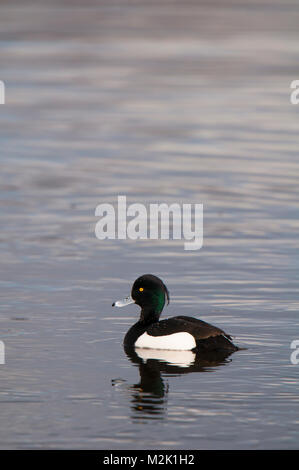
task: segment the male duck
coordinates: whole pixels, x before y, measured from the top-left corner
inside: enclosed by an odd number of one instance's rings
[[[222,330],[210,324],[198,319],[187,316],[178,316],[160,321],[159,318],[163,309],[166,298],[169,304],[169,291],[160,278],[150,274],[146,274],[141,276],[134,282],[130,296],[123,300],[113,303],[112,306],[122,307],[130,304],[135,303],[141,307],[140,319],[127,332],[124,339],[124,343],[125,347],[147,348],[171,350],[189,350],[205,352],[216,351],[228,351],[232,352],[240,349],[231,342],[231,337]]]

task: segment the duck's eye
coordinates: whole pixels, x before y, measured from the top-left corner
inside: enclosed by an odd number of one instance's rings
[[[143,292],[144,290],[143,286],[142,288],[141,286],[139,289],[140,292]]]

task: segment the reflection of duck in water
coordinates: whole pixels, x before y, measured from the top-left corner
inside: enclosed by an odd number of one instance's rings
[[[129,351],[125,351],[130,359],[139,366],[140,382],[130,387],[131,397],[131,406],[134,413],[133,418],[145,418],[158,419],[164,416],[166,409],[166,401],[168,393],[168,384],[164,382],[161,376],[159,364],[159,361],[149,359],[145,361],[139,355],[132,351],[132,355],[130,355]]]
[[[222,351],[205,352],[201,353],[192,351],[175,351],[137,348],[125,346],[124,349],[131,362],[139,366],[140,382],[130,387],[131,399],[133,414],[133,418],[162,419],[166,411],[166,402],[168,394],[168,383],[163,379],[168,376],[176,376],[193,372],[211,372],[218,366],[224,365],[229,362],[228,358],[232,352]]]
[[[240,349],[231,342],[231,337],[222,330],[210,324],[198,319],[187,316],[177,316],[165,320],[159,321],[166,299],[169,304],[169,296],[168,289],[159,278],[151,274],[147,274],[140,277],[135,281],[132,288],[131,295],[124,300],[115,302],[113,305],[120,307],[127,305],[131,303],[135,303],[141,307],[140,320],[130,328],[125,337],[124,342],[125,347],[146,348],[161,350],[167,350],[203,352],[222,351],[231,353]]]

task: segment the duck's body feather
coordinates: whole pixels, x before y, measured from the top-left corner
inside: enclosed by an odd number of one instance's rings
[[[187,316],[177,316],[153,324],[147,329],[147,333],[153,336],[157,336],[181,332],[189,333],[194,339],[196,344],[194,349],[209,350],[220,349],[235,350],[239,349],[231,342],[231,336],[226,334],[223,330],[199,319]]]
[[[223,350],[234,351],[238,349],[231,341],[231,337],[222,330],[204,321],[192,317],[184,316],[177,316],[171,318],[162,320],[151,324],[147,326],[139,322],[132,326],[126,335],[124,342],[126,344],[131,343],[138,347],[151,347],[157,349],[190,350]]]
[[[153,336],[158,336],[175,333],[183,331],[187,332],[192,334],[196,340],[203,339],[213,336],[220,335],[220,334],[225,335],[225,333],[220,329],[208,323],[198,319],[192,317],[186,316],[178,316],[162,320],[158,322],[154,323],[147,329],[147,333]]]

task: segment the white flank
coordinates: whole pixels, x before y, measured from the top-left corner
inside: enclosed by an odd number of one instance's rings
[[[165,336],[150,336],[145,332],[139,337],[135,343],[135,347],[140,348],[162,349],[169,350],[190,350],[194,348],[196,344],[194,337],[190,334],[186,332],[181,332],[172,334]]]

